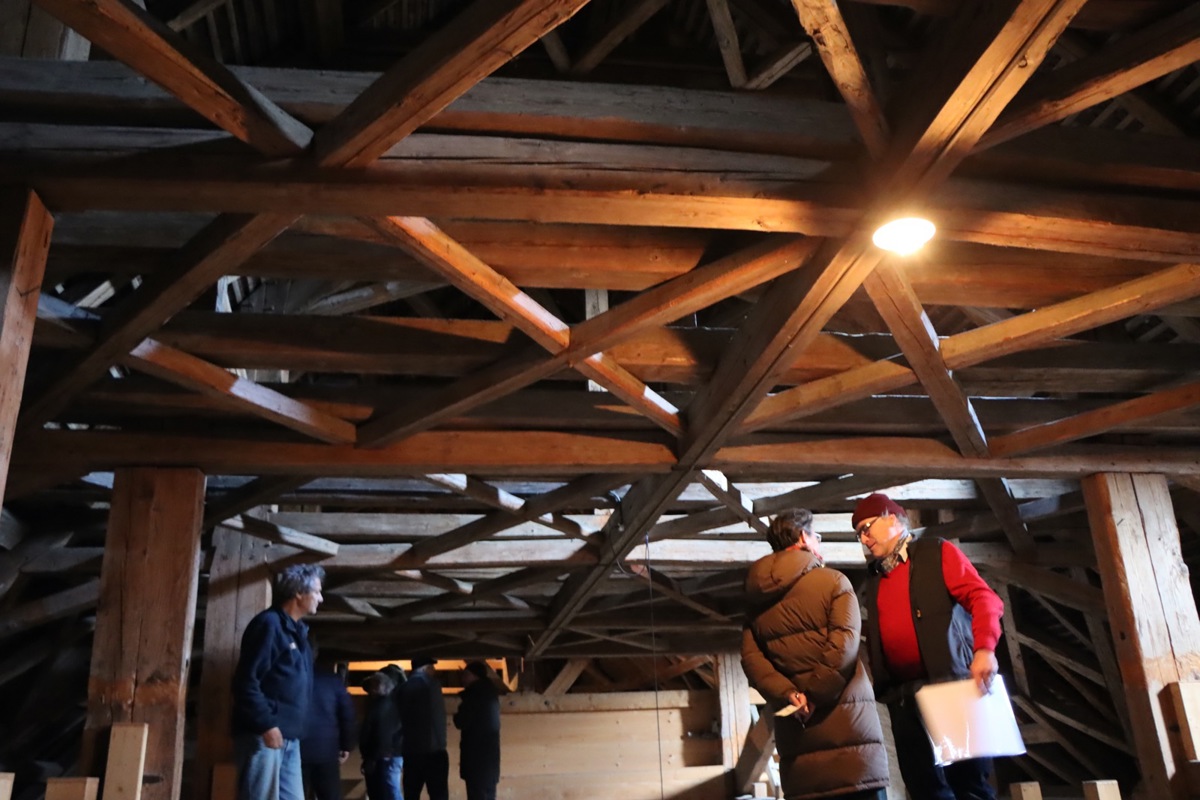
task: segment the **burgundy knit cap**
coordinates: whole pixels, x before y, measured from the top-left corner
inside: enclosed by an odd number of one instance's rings
[[[857,530],[859,523],[864,520],[885,515],[907,518],[906,512],[901,506],[884,494],[880,493],[874,493],[858,501],[852,516],[852,527]]]

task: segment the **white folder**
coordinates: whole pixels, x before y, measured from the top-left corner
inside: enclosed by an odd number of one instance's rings
[[[991,692],[983,695],[973,679],[927,685],[917,691],[915,697],[933,748],[936,763],[940,766],[971,758],[1018,755],[1026,752],[1004,683],[999,675],[991,683]]]

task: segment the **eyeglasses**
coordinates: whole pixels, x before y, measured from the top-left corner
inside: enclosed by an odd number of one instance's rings
[[[813,538],[818,543],[822,542],[823,539],[821,534],[816,532],[810,531],[804,531],[805,534]]]
[[[856,535],[860,540],[869,534],[870,528],[882,517],[875,517],[861,521],[856,530]]]

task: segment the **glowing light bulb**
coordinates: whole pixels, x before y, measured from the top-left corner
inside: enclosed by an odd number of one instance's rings
[[[890,221],[879,227],[874,233],[872,239],[875,245],[884,250],[904,256],[910,255],[921,249],[935,234],[936,229],[933,223],[928,220],[917,217],[907,217]]]

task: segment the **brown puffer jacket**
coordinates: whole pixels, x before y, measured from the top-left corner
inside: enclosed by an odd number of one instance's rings
[[[752,685],[760,691],[773,711],[788,705],[789,692],[803,691],[815,710],[806,725],[793,716],[776,719],[776,744],[780,757],[781,781],[787,800],[834,797],[852,792],[881,788],[888,784],[887,758],[873,692],[858,656],[861,625],[860,607],[847,578],[839,571],[822,567],[810,552],[788,549],[759,559],[750,568],[745,585],[748,598],[747,625],[743,632],[742,665]]]

